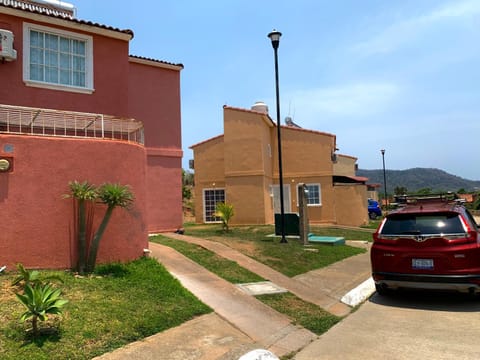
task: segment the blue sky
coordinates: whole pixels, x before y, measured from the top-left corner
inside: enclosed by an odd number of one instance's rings
[[[189,146],[223,133],[223,105],[248,108],[256,101],[265,101],[269,107],[272,119],[276,120],[273,48],[267,35],[274,28],[282,32],[279,51],[279,65],[281,117],[290,116],[302,127],[336,134],[339,153],[357,157],[360,169],[382,169],[381,148],[385,149],[386,168],[400,170],[415,167],[439,168],[453,174],[472,180],[480,180],[480,47],[480,0],[337,0],[260,1],[246,0],[165,0],[159,1],[69,0],[76,6],[78,18],[134,31],[135,36],[130,45],[130,54],[185,64],[181,74],[183,166],[188,169],[188,160],[194,158]]]

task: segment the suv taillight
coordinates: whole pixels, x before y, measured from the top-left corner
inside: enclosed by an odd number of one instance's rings
[[[468,221],[466,221],[462,214],[459,217],[461,221],[467,235],[467,236],[466,240],[469,242],[477,242],[478,238],[478,234],[476,230],[469,225]]]
[[[387,218],[384,218],[378,228],[374,234],[373,232],[373,238],[374,242],[379,242],[396,240],[395,239],[390,236],[386,236],[381,234],[384,225],[387,220]]]

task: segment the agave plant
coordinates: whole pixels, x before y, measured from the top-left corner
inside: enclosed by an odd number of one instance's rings
[[[34,284],[40,281],[39,274],[40,273],[36,270],[27,270],[21,263],[17,263],[17,268],[19,273],[17,277],[12,281],[12,285],[15,286],[21,284],[23,284],[23,286],[29,285],[33,283]]]
[[[35,337],[39,335],[38,321],[45,321],[47,318],[47,314],[61,314],[63,306],[69,301],[67,300],[61,299],[61,290],[54,288],[50,283],[44,283],[38,282],[32,285],[26,283],[24,290],[24,294],[15,294],[20,301],[27,309],[21,316],[21,321],[25,321],[31,318],[32,320],[32,329]]]
[[[101,239],[108,224],[113,211],[117,207],[126,208],[134,201],[134,196],[128,185],[122,185],[118,184],[106,183],[101,186],[98,190],[98,197],[103,203],[107,205],[107,209],[100,225],[94,236],[90,246],[87,264],[87,272],[93,272],[95,267],[98,250]]]
[[[63,282],[61,278],[56,275],[44,276],[40,279],[40,273],[36,270],[29,270],[24,267],[20,262],[16,265],[18,270],[18,275],[12,282],[12,286],[20,285],[23,289],[26,285],[35,285],[43,280],[57,280]]]
[[[214,214],[215,216],[220,218],[222,222],[223,230],[226,232],[230,231],[229,230],[229,223],[231,219],[234,215],[234,210],[233,205],[221,202],[220,202],[216,204],[216,209]]]

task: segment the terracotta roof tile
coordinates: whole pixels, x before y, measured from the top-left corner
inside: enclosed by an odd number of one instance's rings
[[[133,55],[128,55],[132,58],[143,60],[145,60],[159,63],[174,66],[184,68],[184,65],[181,63],[173,63],[161,60],[145,57]]]
[[[222,134],[205,140],[190,146],[189,145],[189,149],[193,149],[193,148],[203,144],[211,141],[217,139],[221,138],[225,135]]]
[[[0,0],[0,6],[11,8],[18,10],[26,11],[31,13],[43,15],[70,21],[75,23],[97,27],[108,30],[112,31],[119,32],[129,35],[133,38],[134,34],[132,30],[128,29],[124,29],[124,30],[109,26],[89,21],[81,20],[74,17],[72,12],[59,8],[52,7],[47,5],[25,1],[15,0]]]

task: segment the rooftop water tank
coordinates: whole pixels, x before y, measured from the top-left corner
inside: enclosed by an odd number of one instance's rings
[[[251,110],[252,110],[266,114],[268,114],[268,107],[265,103],[261,101],[257,101],[251,108]]]

